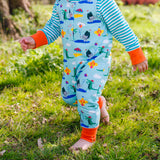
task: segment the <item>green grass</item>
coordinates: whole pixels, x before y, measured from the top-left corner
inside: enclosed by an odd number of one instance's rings
[[[157,4],[156,6],[120,6],[123,13],[129,24],[139,38],[142,47],[149,63],[149,70],[144,73],[133,72],[129,57],[120,43],[114,40],[112,52],[113,58],[112,67],[108,81],[103,92],[108,104],[111,123],[108,127],[101,123],[97,136],[97,140],[93,147],[87,151],[76,154],[71,153],[68,148],[78,140],[80,136],[81,130],[79,123],[80,118],[76,109],[66,104],[62,100],[60,93],[60,88],[63,68],[61,64],[63,60],[62,55],[61,41],[59,40],[53,44],[34,50],[27,51],[27,53],[23,53],[18,42],[10,41],[0,44],[0,137],[0,152],[6,150],[3,156],[0,156],[1,160],[37,160],[70,159],[83,160],[100,159],[118,160],[122,159],[129,160],[160,160],[160,58],[160,34],[159,30],[160,22],[160,17],[159,12],[160,8]],[[24,36],[32,34],[39,28],[43,26],[49,17],[52,6],[34,6],[33,8],[39,18],[36,26],[30,19],[26,19],[27,15],[23,12],[16,11],[16,15],[12,17],[18,25],[22,27],[24,32]],[[37,140],[42,137],[44,150],[38,149]],[[43,15],[39,14],[43,11]]]

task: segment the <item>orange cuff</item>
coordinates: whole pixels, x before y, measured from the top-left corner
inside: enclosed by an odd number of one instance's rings
[[[49,44],[48,43],[48,41],[46,36],[44,32],[42,31],[37,31],[37,33],[31,36],[35,41],[36,45],[35,49],[36,48],[37,48],[43,45]]]
[[[138,48],[132,51],[128,52],[130,56],[132,64],[133,65],[135,65],[141,63],[146,60],[146,59],[143,52],[141,48]]]
[[[99,105],[100,110],[101,109],[103,105],[103,101],[99,96],[99,101],[97,102]]]
[[[87,140],[85,141],[91,142],[91,143],[96,141],[96,136],[98,128],[99,127],[93,128],[86,128],[82,127],[81,138],[82,139]]]

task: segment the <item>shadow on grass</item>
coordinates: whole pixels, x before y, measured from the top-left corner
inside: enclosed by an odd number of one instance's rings
[[[22,75],[18,76],[19,75],[13,76],[7,75],[3,75],[1,78],[0,87],[0,91],[2,91],[6,88],[11,88],[16,87],[25,82],[25,79]]]
[[[0,83],[0,91],[1,91],[5,88],[12,88],[24,83],[32,77],[38,76],[45,77],[43,76],[47,73],[45,72],[53,72],[53,74],[61,75],[63,68],[63,60],[60,47],[57,45],[51,44],[55,47],[48,46],[44,51],[44,53],[43,54],[43,50],[31,50],[27,55],[17,56],[12,57],[9,61],[7,67],[2,67],[0,71],[1,72]]]
[[[53,57],[55,58],[51,58],[51,55],[47,54],[45,55],[43,55],[40,59],[32,60],[29,64],[25,65],[20,63],[15,63],[13,66],[13,67],[10,72],[2,74],[0,80],[0,91],[2,91],[6,88],[11,88],[16,87],[27,82],[28,81],[33,78],[36,79],[35,77],[42,77],[42,79],[46,77],[47,76],[46,73],[51,72],[55,75],[59,75],[59,79],[61,79],[62,68],[61,65],[58,65],[60,62],[61,64],[60,59]]]
[[[56,82],[60,81],[60,80],[62,77],[62,75],[54,72],[55,71],[46,71],[43,73],[35,74],[27,76],[24,76],[24,75],[20,73],[14,74],[8,75],[10,74],[4,75],[3,74],[0,78],[0,93],[5,89],[10,89],[12,88],[21,86],[21,90],[22,88],[24,92],[30,91],[33,92],[41,86],[40,84],[45,84],[49,82],[55,83]]]
[[[73,139],[78,140],[77,137],[70,137],[72,133],[76,134],[78,129],[79,131],[80,129],[79,120],[78,118],[73,120],[67,121],[57,121],[54,123],[48,123],[44,125],[32,129],[32,132],[26,130],[26,132],[21,131],[19,131],[24,133],[19,133],[19,135],[15,135],[14,130],[10,132],[13,132],[8,136],[8,140],[10,139],[14,139],[14,143],[13,141],[6,144],[2,147],[6,150],[6,154],[4,154],[3,159],[17,160],[18,159],[25,159],[44,160],[48,159],[51,160],[56,159],[61,156],[65,155],[69,154],[67,155],[73,156],[73,155],[68,149],[72,144]],[[42,139],[43,149],[38,148],[38,146],[37,142],[40,137]],[[20,137],[18,136],[21,135]]]

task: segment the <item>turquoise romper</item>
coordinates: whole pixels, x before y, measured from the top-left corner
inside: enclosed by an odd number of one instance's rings
[[[97,103],[108,77],[109,72],[111,63],[111,57],[110,52],[112,44],[112,37],[105,24],[97,15],[96,10],[96,1],[79,0],[81,1],[68,2],[66,1],[61,2],[61,0],[57,5],[57,11],[60,18],[61,33],[62,37],[64,53],[64,71],[62,81],[62,94],[63,100],[71,105],[78,105],[78,110],[81,119],[80,123],[82,127],[89,128],[95,128],[99,125],[100,115],[100,111],[98,103]]]
[[[62,81],[62,96],[64,101],[69,104],[73,106],[78,106],[78,110],[80,117],[80,126],[87,128],[95,128],[99,126],[100,115],[100,111],[98,101],[108,77],[111,65],[112,34],[106,23],[101,15],[97,13],[97,0],[57,0],[54,7],[55,9],[52,16],[55,19],[51,19],[43,30],[47,37],[49,42],[53,42],[60,34],[61,35],[63,44],[64,60],[64,69]],[[53,21],[55,21],[54,26],[55,29],[49,30],[50,28],[47,25]],[[49,31],[52,33],[52,37],[48,35],[49,35]],[[54,34],[56,28],[56,38],[54,38],[55,32]],[[135,47],[138,48],[137,43],[137,38]],[[50,40],[53,38],[54,40]]]

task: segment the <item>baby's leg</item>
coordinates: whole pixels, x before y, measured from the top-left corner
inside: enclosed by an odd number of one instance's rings
[[[95,128],[91,129],[87,129],[83,128],[81,137],[71,148],[70,146],[70,150],[76,150],[81,148],[82,150],[86,150],[93,145],[93,143],[95,140],[98,127],[97,128],[93,129]],[[104,97],[102,95],[101,97],[100,95],[99,100],[98,102],[101,114],[102,123],[103,121],[106,124],[110,123],[109,122],[109,115],[106,109],[106,101]],[[92,135],[93,137],[92,136],[93,140],[93,142],[91,141],[86,140],[91,138],[89,137],[85,136],[87,135]]]
[[[84,71],[80,70],[80,74],[78,78],[78,84],[76,90],[77,99],[78,107],[78,111],[80,115],[81,120],[80,122],[82,129],[81,137],[79,141],[74,144],[70,149],[75,150],[79,148],[85,150],[89,147],[92,146],[96,139],[96,135],[99,124],[100,117],[100,111],[101,113],[102,118],[103,117],[106,122],[109,122],[109,117],[108,113],[105,108],[105,100],[103,97],[100,97],[103,88],[107,79],[107,76],[103,76],[109,72],[103,72],[108,68],[106,67],[102,71],[99,71],[99,68],[90,68],[87,64],[85,69],[83,66],[83,70]],[[99,103],[101,107],[101,111],[100,110],[99,105]],[[99,96],[100,100],[99,102]]]
[[[101,96],[101,92],[107,80],[110,67],[110,62],[109,60],[106,64],[106,59],[103,64],[101,61],[98,65],[97,63],[94,68],[91,63],[92,62],[87,62],[86,64],[80,63],[81,65],[77,71],[77,75],[74,80],[69,76],[72,72],[67,74],[63,77],[62,84],[62,96],[65,101],[71,105],[78,105],[78,111],[80,115],[81,119],[82,132],[80,140],[75,143],[70,149],[72,150],[76,150],[78,148],[85,150],[91,146],[92,146],[96,139],[96,135],[99,124],[100,116],[100,112],[102,118],[106,117],[103,119],[107,122],[109,121],[109,117],[107,112],[105,109],[105,103],[99,103],[105,101],[102,97],[100,101],[99,98]],[[76,84],[75,85],[72,83],[76,82]],[[101,106],[101,111],[99,107],[99,106]],[[98,63],[98,59],[97,62]]]

